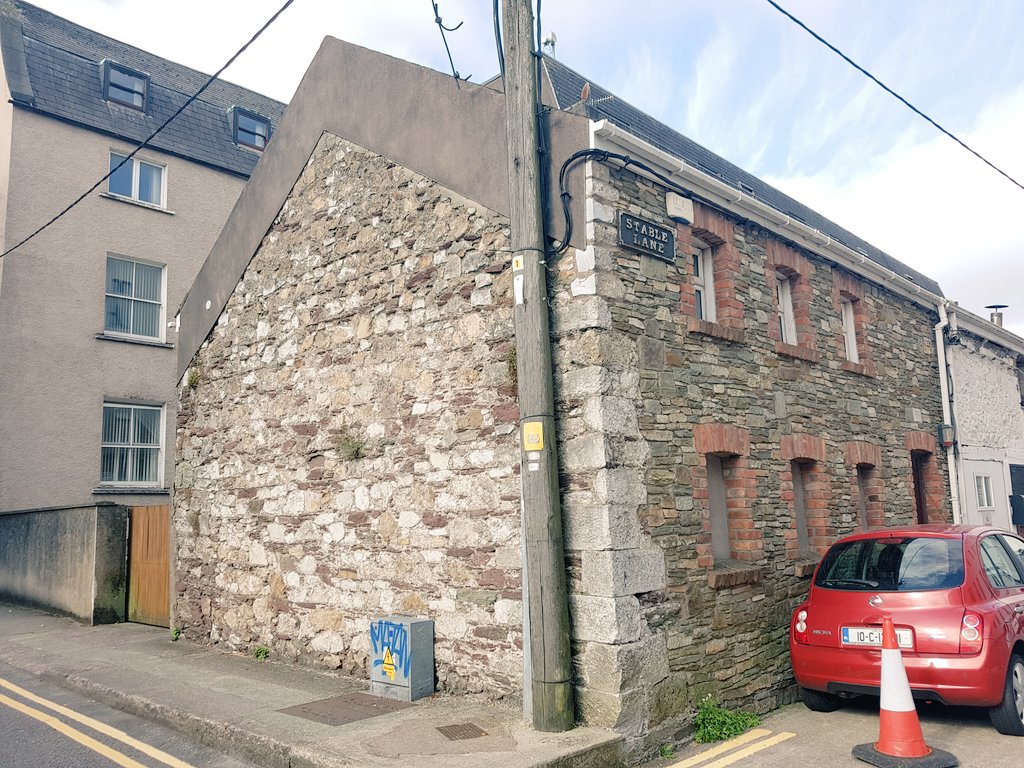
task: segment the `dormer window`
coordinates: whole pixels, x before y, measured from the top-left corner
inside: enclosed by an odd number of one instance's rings
[[[255,113],[244,110],[233,106],[232,111],[234,140],[236,144],[262,151],[266,146],[270,136],[270,120]]]
[[[103,78],[104,98],[109,101],[125,105],[140,110],[145,110],[149,80],[149,76],[107,60],[103,60]]]

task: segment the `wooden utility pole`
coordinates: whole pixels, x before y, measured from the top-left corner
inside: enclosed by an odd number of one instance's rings
[[[528,641],[532,673],[533,726],[539,731],[556,732],[572,729],[575,721],[572,691],[568,610],[559,489],[552,382],[551,349],[538,133],[537,63],[533,46],[533,18],[530,0],[505,0],[503,11],[506,113],[515,328],[519,403],[526,584],[529,631]]]

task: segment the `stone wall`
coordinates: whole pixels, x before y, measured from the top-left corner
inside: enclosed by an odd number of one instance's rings
[[[617,244],[617,213],[624,210],[668,227],[663,190],[606,164],[587,164],[586,248],[550,260],[555,389],[578,713],[586,723],[615,727],[643,746],[674,739],[703,695],[763,711],[793,698],[786,634],[790,610],[802,597],[815,562],[833,538],[857,526],[859,487],[870,489],[863,510],[871,524],[909,522],[915,517],[911,451],[930,457],[925,480],[933,519],[949,519],[940,501],[949,485],[931,433],[942,417],[930,312],[753,226],[698,204],[694,225],[677,227],[678,257],[670,264],[625,250]],[[430,616],[436,623],[437,675],[442,690],[521,693],[522,637],[517,424],[506,223],[423,177],[337,137],[325,134],[202,350],[182,392],[175,513],[178,542],[176,624],[240,650],[261,643],[280,656],[365,674],[371,617],[392,613]],[[696,319],[691,254],[696,245],[713,247],[719,316],[715,322]],[[775,270],[792,276],[798,343],[783,343],[775,322]],[[839,301],[854,300],[860,362],[845,360]],[[712,466],[720,466],[725,520],[712,516]]]
[[[1008,456],[1024,459],[1024,407],[1020,406],[1024,394],[1021,390],[1017,355],[991,342],[986,342],[970,333],[961,331],[947,349],[956,400],[958,440],[966,448],[984,448],[1005,451]]]
[[[561,259],[555,293],[557,395],[561,404],[566,523],[580,707],[584,716],[650,742],[671,739],[703,695],[762,711],[793,699],[786,635],[790,610],[804,596],[813,565],[832,539],[857,527],[857,463],[863,464],[871,496],[866,506],[872,522],[907,523],[915,519],[910,449],[942,419],[933,334],[934,314],[751,225],[697,204],[697,222],[677,228],[678,257],[670,264],[623,249],[617,241],[617,215],[622,210],[668,227],[663,190],[629,173],[591,162],[588,169],[588,248]],[[782,344],[774,331],[774,274],[769,261],[800,271],[799,345]],[[713,248],[720,314],[714,323],[695,319],[691,249],[694,236]],[[729,558],[713,556],[707,486],[707,455],[722,458],[727,493]],[[844,360],[839,295],[855,298],[861,363]],[[810,543],[799,548],[794,503],[794,466],[802,473]],[[949,482],[932,441],[929,475],[944,492]],[[929,511],[934,520],[949,520],[948,502]]]
[[[396,613],[434,619],[438,684],[443,690],[519,693],[522,675],[518,452],[515,390],[506,221],[403,167],[325,133],[185,379],[178,429],[174,526],[178,543],[173,621],[189,635],[243,650],[266,644],[273,655],[366,675],[370,618]]]

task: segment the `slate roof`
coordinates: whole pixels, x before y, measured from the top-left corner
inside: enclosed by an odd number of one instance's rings
[[[208,80],[209,76],[97,33],[20,0],[13,1],[22,15],[25,62],[35,102],[29,103],[15,95],[14,104],[134,143],[141,143]],[[216,80],[209,88],[150,143],[151,147],[247,178],[258,161],[260,153],[237,146],[233,141],[230,107],[237,106],[271,119],[271,138],[286,105],[223,80]],[[104,100],[102,60],[107,59],[150,76],[146,112]],[[5,54],[5,67],[12,69]]]
[[[851,249],[863,253],[867,258],[899,275],[908,278],[925,290],[939,296],[943,295],[937,282],[894,258],[809,208],[655,119],[546,54],[543,58],[546,73],[555,96],[557,108],[565,109],[579,103],[583,84],[590,82],[590,97],[586,106],[588,115],[593,120],[606,119],[624,130],[726,184],[819,231]]]

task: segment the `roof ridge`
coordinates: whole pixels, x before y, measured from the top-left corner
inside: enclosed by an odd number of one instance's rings
[[[177,70],[204,82],[213,78],[210,74],[105,34],[22,0],[12,0],[20,12],[24,6],[46,17],[52,29],[68,25],[84,31],[98,39],[99,43],[111,43],[163,63],[168,68]],[[46,39],[38,33],[42,30],[32,31],[32,20],[23,18],[22,25],[24,36],[42,45],[46,45],[86,61],[92,61],[92,57]],[[214,77],[212,83],[242,90],[252,95],[286,107],[286,103],[221,77]],[[160,86],[169,90],[191,96],[193,92],[184,91],[162,82]],[[108,57],[104,57],[124,66],[124,62]],[[154,72],[144,72],[153,81]],[[212,103],[205,99],[200,99],[206,103]]]
[[[591,120],[604,119],[695,169],[715,177],[731,187],[762,202],[781,214],[797,220],[853,250],[859,251],[874,263],[910,279],[927,290],[942,296],[942,291],[937,281],[918,269],[907,264],[811,207],[701,144],[670,125],[618,96],[612,91],[592,81],[585,75],[547,54],[542,54],[547,63],[545,69],[549,77],[553,71],[565,77],[574,77],[590,84],[592,89],[608,96],[607,104],[589,104],[588,115]],[[572,84],[562,81],[563,89]],[[553,81],[552,91],[558,93]]]

